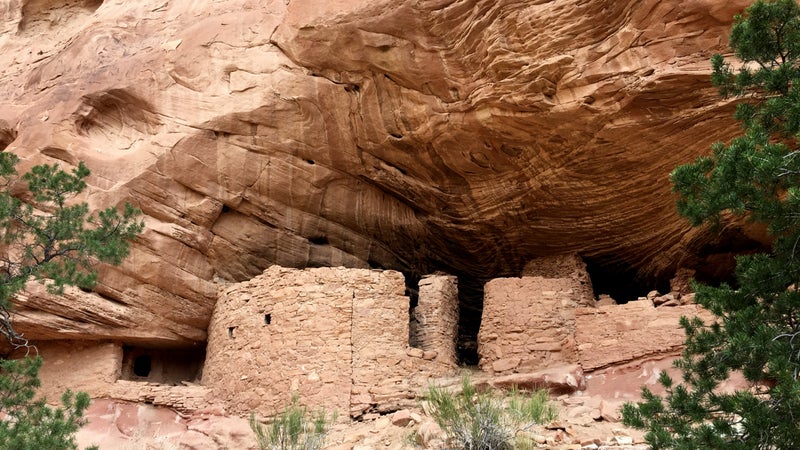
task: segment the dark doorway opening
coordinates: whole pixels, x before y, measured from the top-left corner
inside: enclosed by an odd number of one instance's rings
[[[152,368],[152,363],[150,355],[144,354],[136,356],[134,360],[132,370],[134,376],[139,377],[145,378],[149,376]]]
[[[124,346],[121,378],[126,380],[143,381],[166,384],[178,385],[184,382],[196,382],[200,380],[205,359],[205,347],[190,349],[171,349]]]
[[[409,331],[408,346],[415,348],[421,348],[421,345],[419,341],[419,334],[418,330],[420,325],[415,316],[414,311],[418,304],[419,300],[419,282],[421,278],[418,274],[410,273],[404,273],[405,285],[406,287],[405,294],[409,299],[409,308],[408,312],[409,316]]]
[[[484,285],[486,280],[465,275],[458,275],[459,325],[457,345],[457,352],[460,366],[477,366],[479,362],[478,349],[478,335],[481,323],[484,295]]]

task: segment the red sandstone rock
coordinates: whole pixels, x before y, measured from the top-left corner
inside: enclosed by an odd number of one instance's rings
[[[421,420],[420,416],[414,414],[410,411],[405,409],[396,412],[390,416],[392,425],[401,427],[405,427],[411,423],[415,422],[419,423]]]
[[[666,177],[674,166],[707,152],[711,143],[739,132],[729,101],[721,101],[708,82],[710,53],[724,51],[731,20],[750,0],[677,2],[670,0],[558,0],[545,6],[504,0],[454,1],[449,3],[408,1],[224,0],[205,3],[144,1],[132,2],[10,2],[1,11],[0,146],[21,156],[23,169],[37,162],[58,162],[68,167],[84,159],[93,172],[85,198],[95,208],[131,201],[146,213],[147,231],[121,268],[103,267],[95,294],[75,293],[54,310],[45,296],[32,296],[18,311],[18,326],[32,338],[50,338],[68,331],[75,339],[107,338],[186,347],[203,340],[217,291],[213,280],[244,281],[272,265],[378,267],[419,271],[444,266],[475,276],[516,275],[530,257],[572,252],[637,268],[642,275],[664,275],[680,260],[703,265],[694,252],[714,239],[676,216]]]
[[[532,390],[542,388],[546,388],[550,390],[554,393],[570,393],[576,391],[581,391],[586,389],[586,380],[581,367],[577,365],[569,365],[571,366],[553,367],[544,370],[528,373],[519,373],[495,377],[489,379],[488,383],[491,387],[508,389],[515,387],[522,389]]]

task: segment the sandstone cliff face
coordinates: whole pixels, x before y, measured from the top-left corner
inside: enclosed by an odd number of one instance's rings
[[[379,267],[426,273],[437,267],[483,277],[517,273],[530,257],[575,251],[606,264],[625,264],[647,277],[669,272],[681,261],[688,263],[707,240],[675,216],[666,176],[673,167],[707,151],[711,142],[734,133],[730,105],[720,102],[708,83],[708,56],[725,48],[730,18],[750,1],[672,0],[566,0],[519,2],[502,0],[252,1],[5,0],[0,5],[0,146],[23,156],[25,165],[56,161],[68,165],[84,159],[93,172],[86,200],[97,207],[131,201],[145,211],[147,230],[120,268],[104,267],[96,293],[75,292],[58,300],[36,291],[19,302],[17,325],[32,338],[63,336],[183,345],[203,340],[216,296],[215,280],[242,281],[271,265]]]

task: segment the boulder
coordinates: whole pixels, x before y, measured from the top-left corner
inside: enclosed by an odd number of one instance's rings
[[[569,393],[586,389],[586,380],[584,376],[582,368],[578,365],[566,365],[568,366],[554,367],[534,372],[526,373],[519,373],[494,377],[489,379],[488,384],[492,387],[496,388],[509,389],[515,387],[522,389],[531,390],[543,388],[549,389],[552,393],[557,394]]]

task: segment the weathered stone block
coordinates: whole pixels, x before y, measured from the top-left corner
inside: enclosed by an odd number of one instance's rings
[[[523,370],[534,370],[550,366],[577,363],[578,358],[576,345],[572,336],[575,330],[574,309],[584,301],[580,282],[573,278],[522,277],[518,278],[500,278],[489,281],[485,286],[482,320],[478,340],[478,347],[481,369],[493,372],[507,372]]]

